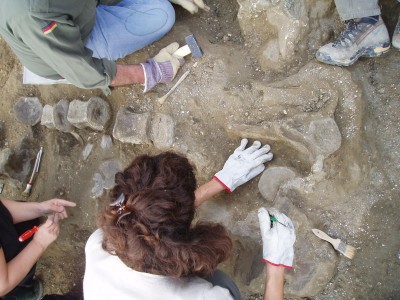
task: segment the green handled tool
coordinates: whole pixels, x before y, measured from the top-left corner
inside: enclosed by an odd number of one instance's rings
[[[269,217],[270,217],[271,225],[271,229],[274,221],[275,222],[276,222],[286,227],[288,226],[284,224],[278,221],[278,220],[275,216],[270,214]]]

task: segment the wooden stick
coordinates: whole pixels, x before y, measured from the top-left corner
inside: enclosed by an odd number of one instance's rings
[[[170,94],[179,86],[179,84],[183,82],[183,81],[188,75],[190,71],[191,70],[187,70],[179,79],[176,83],[167,94],[166,94],[162,97],[158,99],[158,102],[162,105]]]

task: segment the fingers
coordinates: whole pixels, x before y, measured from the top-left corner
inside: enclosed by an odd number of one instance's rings
[[[209,10],[210,12],[210,7],[207,6],[203,1],[204,0],[193,0],[194,3],[199,7],[204,10],[208,12]]]
[[[76,203],[62,199],[56,199],[58,198],[52,200],[54,200],[58,203],[56,204],[60,206],[75,207],[76,205]]]
[[[241,140],[241,143],[239,147],[235,149],[234,153],[235,152],[240,152],[244,150],[248,142],[249,141],[245,138]]]
[[[174,42],[170,44],[161,50],[161,51],[159,52],[164,51],[172,55],[177,49],[178,51],[179,45],[177,42]]]
[[[257,141],[254,141],[252,145],[250,147],[243,151],[243,153],[249,155],[253,153],[258,150],[261,146],[261,142],[256,140]]]
[[[257,157],[254,161],[254,162],[256,165],[265,163],[266,162],[271,161],[273,158],[273,154],[271,153],[270,153]]]
[[[258,210],[258,216],[261,232],[263,236],[268,233],[271,229],[271,223],[268,211],[264,208],[263,207]]]
[[[178,4],[178,5],[182,6],[185,9],[189,11],[192,15],[193,14],[198,12],[198,6],[196,4],[189,0],[175,0],[171,2]]]
[[[263,164],[259,164],[251,170],[247,176],[247,180],[251,180],[252,179],[261,173],[265,170],[265,166]]]

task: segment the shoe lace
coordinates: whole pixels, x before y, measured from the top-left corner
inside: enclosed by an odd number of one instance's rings
[[[337,47],[340,46],[345,47],[351,45],[360,33],[362,33],[365,26],[359,26],[362,25],[358,23],[354,20],[349,20],[345,22],[346,26],[345,30],[344,30],[333,44],[333,47]]]

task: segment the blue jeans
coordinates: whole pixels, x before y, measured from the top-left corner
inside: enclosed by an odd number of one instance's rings
[[[85,46],[93,51],[93,57],[100,58],[106,58],[110,60],[116,60],[134,52],[158,40],[170,31],[175,21],[175,12],[172,6],[168,0],[124,0],[113,6],[99,5],[96,10],[96,21],[88,40]]]
[[[365,17],[379,15],[382,13],[378,4],[378,0],[335,0],[336,7],[341,18],[344,21],[352,19]]]

